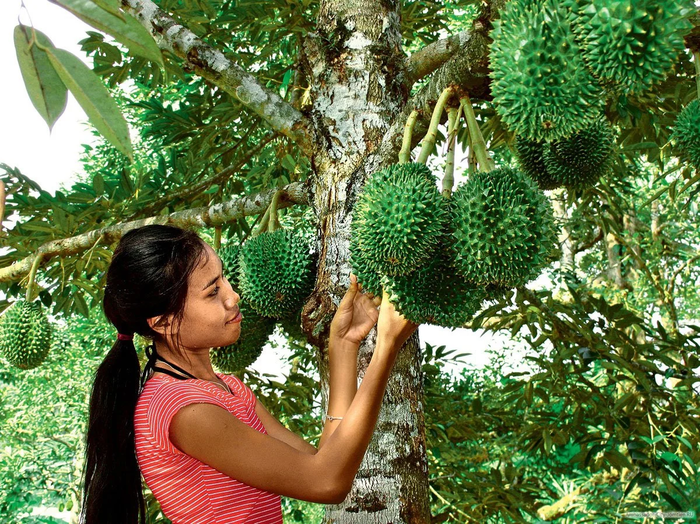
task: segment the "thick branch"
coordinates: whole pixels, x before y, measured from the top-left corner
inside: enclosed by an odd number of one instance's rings
[[[406,73],[409,85],[413,85],[416,82],[427,76],[441,66],[456,54],[460,53],[463,46],[466,46],[469,39],[469,31],[464,31],[432,43],[412,54],[408,60]]]
[[[163,11],[150,0],[123,0],[126,10],[138,19],[141,23],[153,36],[160,47],[169,51],[188,62],[196,73],[235,97],[260,116],[276,131],[295,141],[303,152],[310,155],[312,151],[312,137],[308,123],[301,113],[275,93],[262,86],[257,79],[235,63],[231,62],[221,51],[205,43],[192,32]]]
[[[402,112],[398,115],[393,124],[383,137],[380,152],[380,157],[385,164],[394,162],[400,149],[403,133],[403,127],[408,117],[413,110],[419,111],[418,123],[425,128],[432,112],[430,108],[435,102],[446,87],[455,85],[476,99],[484,99],[489,97],[488,59],[488,35],[481,23],[477,21],[472,29],[465,33],[464,40],[461,51],[454,55],[435,70],[429,83],[409,99]],[[415,144],[420,138],[420,133],[416,133],[414,137]]]
[[[118,224],[72,237],[48,242],[39,247],[32,255],[18,261],[7,267],[0,269],[0,282],[16,281],[29,273],[32,263],[38,255],[42,255],[42,265],[54,256],[70,256],[83,252],[97,244],[110,245],[117,241],[127,232],[136,228],[151,224],[168,224],[186,228],[215,227],[247,216],[259,214],[265,211],[278,188],[272,188],[250,196],[239,197],[224,203],[175,212],[169,215],[160,215]],[[287,193],[279,203],[278,208],[284,208],[295,204],[309,205],[307,192],[302,182],[296,182],[282,188]]]

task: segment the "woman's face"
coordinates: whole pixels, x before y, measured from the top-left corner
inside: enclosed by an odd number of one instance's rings
[[[179,332],[180,343],[183,348],[192,350],[225,346],[232,344],[238,340],[241,332],[241,316],[238,305],[240,298],[222,274],[222,265],[219,258],[210,246],[205,245],[206,254],[190,275],[182,323],[173,327]]]

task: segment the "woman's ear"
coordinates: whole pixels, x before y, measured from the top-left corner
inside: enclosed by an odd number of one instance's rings
[[[147,319],[147,323],[152,330],[161,335],[165,335],[166,328],[170,325],[169,318],[162,315],[157,316],[153,317]]]

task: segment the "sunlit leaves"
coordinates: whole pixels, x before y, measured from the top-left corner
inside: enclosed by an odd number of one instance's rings
[[[50,0],[60,5],[88,24],[111,35],[119,42],[125,45],[133,53],[146,58],[162,66],[163,62],[160,50],[150,34],[133,16],[121,12],[115,13],[107,11],[91,0]]]
[[[69,52],[52,47],[47,53],[51,63],[61,79],[75,97],[96,129],[129,158],[133,155],[128,127],[120,110],[99,78],[79,59]]]
[[[51,64],[45,50],[54,46],[51,42],[42,32],[19,24],[14,30],[14,42],[21,73],[30,98],[34,106],[51,129],[64,110],[67,102],[67,90]]]

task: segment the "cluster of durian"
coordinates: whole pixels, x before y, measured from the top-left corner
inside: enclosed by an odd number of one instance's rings
[[[520,286],[538,275],[552,246],[553,222],[547,199],[527,177],[512,169],[498,169],[489,173],[475,173],[448,200],[438,192],[435,177],[424,164],[405,163],[394,165],[371,176],[359,196],[354,212],[350,247],[353,270],[364,289],[376,295],[385,290],[398,311],[415,324],[426,323],[455,328],[462,326],[478,311],[490,288],[498,288]]]
[[[615,136],[611,126],[606,123],[599,121],[575,133],[571,137],[545,142],[533,141],[519,137],[515,141],[515,155],[523,172],[535,181],[542,190],[550,190],[563,186],[573,189],[582,189],[592,186],[602,177],[609,173],[612,167],[615,142]]]
[[[21,298],[8,307],[0,319],[0,355],[10,364],[25,370],[35,368],[45,361],[50,348],[52,328],[41,304],[37,301],[29,302]]]
[[[687,18],[693,11],[693,0],[512,0],[506,4],[492,33],[491,63],[492,91],[497,110],[506,124],[524,141],[539,142],[565,139],[586,128],[599,119],[606,92],[630,94],[639,93],[662,81],[672,68],[684,46],[683,37],[692,28]]]
[[[295,335],[299,332],[299,310],[313,289],[313,259],[310,253],[310,242],[300,234],[290,230],[279,229],[272,231],[265,231],[251,238],[241,246],[232,244],[220,249],[219,254],[222,261],[223,271],[233,288],[238,291],[241,297],[239,304],[242,316],[241,334],[237,342],[226,347],[214,348],[209,352],[212,363],[219,370],[229,373],[240,371],[251,365],[260,355],[278,321],[285,323],[286,328],[292,331],[296,319],[297,327]]]

